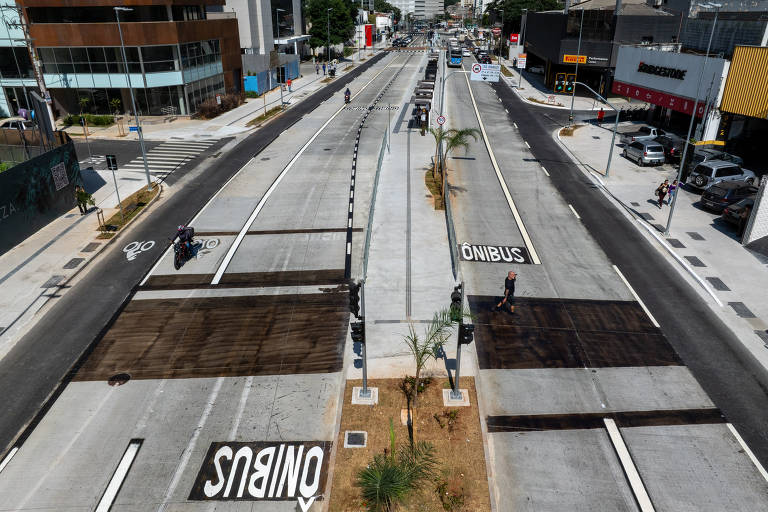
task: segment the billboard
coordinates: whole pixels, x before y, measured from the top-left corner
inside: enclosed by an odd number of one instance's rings
[[[366,24],[365,27],[365,46],[368,47],[372,47],[373,45],[373,25],[371,24]]]

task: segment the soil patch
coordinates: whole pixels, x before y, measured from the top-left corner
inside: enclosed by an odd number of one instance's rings
[[[437,210],[444,210],[445,208],[444,198],[441,193],[439,184],[434,177],[431,169],[425,172],[425,184],[430,193],[432,197],[434,208]]]
[[[413,415],[414,440],[431,442],[434,446],[440,465],[436,481],[428,483],[420,493],[415,496],[404,510],[421,512],[446,510],[481,512],[490,510],[490,501],[481,430],[473,377],[462,377],[461,387],[467,389],[470,395],[470,407],[445,408],[443,404],[442,391],[450,386],[447,378],[433,378],[425,390],[419,393],[418,403]],[[329,510],[336,512],[359,512],[365,509],[360,496],[360,490],[355,484],[358,471],[366,466],[375,454],[382,453],[389,447],[390,418],[393,422],[398,444],[409,442],[408,427],[401,424],[401,411],[407,408],[406,398],[401,388],[402,379],[369,380],[369,386],[379,388],[379,402],[376,406],[351,405],[352,387],[362,385],[361,380],[348,380],[346,385],[340,430],[334,467]],[[344,448],[344,431],[367,431],[367,444],[366,448]],[[441,502],[441,501],[454,503],[452,507],[446,509]]]
[[[122,214],[119,209],[113,216],[106,220],[104,226],[99,226],[99,230],[103,232],[108,231],[115,231],[121,229],[143,210],[160,191],[160,185],[154,182],[152,191],[148,191],[146,186],[121,201],[123,209]],[[105,229],[110,225],[113,229]],[[117,205],[118,210],[121,206]]]

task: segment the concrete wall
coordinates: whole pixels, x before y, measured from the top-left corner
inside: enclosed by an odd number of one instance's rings
[[[742,243],[746,245],[761,238],[768,236],[768,176],[763,176],[758,194],[756,198],[752,214],[743,236]]]

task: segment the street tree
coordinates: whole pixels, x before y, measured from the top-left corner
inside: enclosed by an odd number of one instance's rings
[[[464,148],[465,152],[469,150],[469,139],[471,136],[476,142],[481,134],[480,130],[474,128],[452,129],[444,130],[442,126],[435,129],[430,127],[430,132],[435,137],[437,147],[436,152],[438,156],[438,162],[435,167],[438,168],[438,175],[434,177],[436,181],[439,180],[441,190],[444,195],[443,184],[443,177],[446,165],[445,161],[454,151],[460,148]],[[444,146],[443,153],[440,155],[440,149]]]
[[[344,0],[309,0],[306,5],[306,14],[308,25],[309,43],[312,48],[325,47],[330,37],[330,45],[336,45],[344,43],[353,36],[357,9],[352,3]],[[328,11],[329,7],[333,10]]]
[[[421,376],[422,371],[430,360],[438,358],[442,352],[443,346],[450,336],[453,322],[450,311],[446,308],[434,314],[433,318],[426,328],[423,336],[419,336],[416,332],[413,323],[409,324],[409,335],[402,336],[410,352],[412,353],[416,367],[415,371],[412,408],[416,407]]]

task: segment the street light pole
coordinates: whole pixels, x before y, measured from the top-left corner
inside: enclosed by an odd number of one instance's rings
[[[581,18],[577,51],[576,59],[575,78],[578,79],[578,68],[580,57],[580,50],[582,38],[582,34],[584,14],[584,7],[581,10]],[[573,113],[575,97],[575,92],[576,88],[574,84],[570,109],[569,118],[569,127],[573,120]]]
[[[124,69],[126,77],[126,84],[128,88],[134,113],[138,136],[147,182],[147,191],[153,190],[147,158],[145,145],[134,95],[128,68],[128,63],[120,21],[119,14],[120,11],[133,11],[133,9],[124,7],[115,6],[113,8],[115,12],[121,44],[121,48],[124,64]]]
[[[523,25],[522,36],[522,42],[523,53],[525,52],[525,48],[524,44],[525,38],[525,31],[527,27],[527,9],[523,9],[524,18],[525,22]],[[522,68],[518,68],[519,81],[518,86],[518,90],[522,89],[521,88],[522,72]]]
[[[619,119],[619,111],[616,107],[611,104],[603,97],[597,92],[587,85],[581,82],[575,81],[574,84],[574,90],[576,85],[582,85],[590,91],[602,101],[612,108],[616,113],[613,132],[608,156],[608,160],[606,165],[606,169],[605,176],[608,177],[613,153],[615,145],[615,139],[617,131]]]
[[[280,76],[279,69],[283,66],[280,66],[279,59],[279,50],[280,44],[279,29],[280,31],[279,22],[280,24],[279,17],[279,12],[286,12],[282,9],[276,8],[276,13],[275,17],[277,29],[277,47],[278,69],[278,82],[280,86],[281,110],[284,108],[283,91],[283,81],[280,80]]]
[[[715,15],[710,35],[703,65],[702,65],[697,86],[696,94],[688,130],[677,176],[678,187],[674,194],[664,233],[664,236],[669,236],[671,223],[675,208],[678,195],[678,191],[681,186],[682,175],[685,164],[693,126],[696,116],[699,100],[699,89],[704,76],[713,37],[721,4],[709,3],[700,5],[703,7],[715,8]],[[702,122],[706,121],[703,117]]]
[[[327,8],[327,49],[326,64],[330,65],[330,11],[334,10],[332,8]]]

